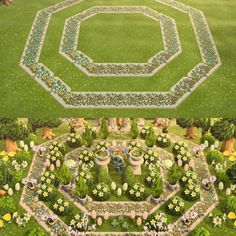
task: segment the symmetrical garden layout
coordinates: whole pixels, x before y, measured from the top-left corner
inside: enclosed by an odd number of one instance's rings
[[[105,212],[109,212],[109,216],[131,216],[131,212],[134,210],[137,216],[141,216],[145,213],[149,216],[160,210],[161,206],[171,199],[181,191],[182,187],[178,185],[172,189],[168,186],[167,175],[169,171],[168,162],[175,162],[173,153],[159,147],[155,147],[151,150],[147,148],[143,140],[136,140],[132,142],[129,140],[123,140],[110,139],[108,140],[94,140],[91,148],[77,147],[69,150],[65,155],[64,162],[68,161],[77,164],[71,170],[73,178],[70,186],[59,185],[57,190],[62,194],[65,199],[75,205],[84,215],[83,221],[80,214],[74,221],[79,222],[77,229],[81,228],[85,220],[88,224],[88,218],[94,219],[94,211],[96,211],[96,217],[103,216]],[[50,158],[54,156],[56,159],[48,159],[57,164],[56,157],[59,158],[60,154],[56,154],[66,142],[74,138],[74,135],[65,134],[38,147],[33,159],[30,170],[27,177],[27,181],[32,184],[25,185],[20,202],[21,206],[27,211],[31,213],[40,224],[52,235],[76,235],[74,223],[68,225],[49,208],[45,202],[40,200],[40,196],[45,198],[48,196],[41,196],[45,189],[49,188],[48,181],[47,163],[48,153]],[[157,171],[161,177],[163,184],[163,193],[158,202],[153,202],[151,195],[144,200],[140,200],[138,195],[132,199],[120,198],[114,195],[111,190],[107,190],[105,185],[99,184],[92,190],[86,202],[81,202],[74,193],[75,183],[79,176],[83,176],[88,180],[90,179],[83,174],[89,168],[91,172],[86,172],[89,177],[95,167],[102,166],[106,168],[110,176],[120,176],[123,167],[122,163],[131,166],[139,179],[143,176],[139,171],[150,170]],[[218,198],[213,184],[210,181],[208,188],[199,187],[200,195],[199,199],[192,204],[175,222],[169,224],[167,228],[159,228],[161,234],[166,235],[185,235],[191,230],[195,228],[203,219],[218,203]],[[189,163],[196,175],[197,182],[202,183],[203,179],[208,179],[212,178],[204,157],[198,158],[193,158],[193,163]],[[141,159],[131,154],[138,142],[140,144],[140,148],[148,154],[148,152],[157,153],[158,158],[154,161],[145,157],[145,154]],[[170,142],[182,145],[184,141],[186,147],[190,153],[196,144],[195,144],[180,137],[174,134],[170,134]],[[93,156],[96,150],[113,150],[108,156]],[[130,197],[137,190],[142,195],[142,185],[137,187],[138,190],[134,187],[128,189]],[[119,232],[119,235],[142,235],[142,232]],[[86,226],[90,236],[102,234],[102,232],[94,232],[90,226]],[[106,200],[106,191],[111,191],[110,199]],[[118,150],[120,156],[117,160],[114,150]],[[148,229],[145,235],[154,235]],[[190,214],[192,216],[191,221],[186,222],[184,219],[189,219]],[[117,233],[111,232],[106,232],[109,236]],[[154,131],[160,133],[159,128]],[[126,196],[124,189],[122,195]],[[41,150],[46,150],[44,154]],[[187,160],[183,159],[183,163]]]
[[[174,20],[170,17],[144,6],[102,6],[98,7],[93,7],[67,19],[65,25],[60,47],[59,53],[71,62],[87,75],[103,77],[106,76],[126,77],[133,76],[145,77],[153,75],[156,73],[182,52],[176,25]],[[164,4],[182,12],[188,14],[194,31],[196,40],[200,51],[202,62],[198,64],[182,78],[167,92],[111,92],[107,91],[101,92],[78,92],[74,91],[60,78],[55,74],[40,61],[40,56],[47,30],[52,14],[62,10],[75,4],[79,4],[86,0],[66,0],[60,3],[42,10],[38,12],[34,22],[20,62],[20,66],[66,108],[145,108],[174,108],[179,104],[190,94],[221,65],[221,61],[210,31],[204,16],[201,11],[173,0],[154,0],[159,4]],[[156,54],[145,63],[94,63],[92,58],[77,49],[77,41],[79,37],[79,31],[80,23],[93,16],[101,13],[105,14],[120,13],[135,13],[142,14],[153,19],[160,22],[164,46],[164,50]],[[111,83],[108,77],[108,83]]]

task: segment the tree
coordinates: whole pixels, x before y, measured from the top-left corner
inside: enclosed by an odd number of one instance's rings
[[[236,136],[236,126],[235,128],[236,123],[236,119],[229,119],[223,118],[225,119],[220,119],[215,122],[211,128],[210,133],[217,139],[223,142],[221,148],[221,150],[222,152],[227,151],[231,153],[234,151],[234,140]]]
[[[151,128],[150,126],[149,131],[145,139],[145,144],[149,147],[153,147],[155,145],[156,141],[156,136],[154,131],[152,127]]]
[[[211,126],[211,119],[209,118],[198,118],[200,119],[195,119],[195,124],[197,128],[201,128],[202,130],[202,135],[206,134],[209,130]]]
[[[34,132],[39,128],[43,128],[43,138],[46,139],[52,139],[53,136],[55,136],[52,131],[52,128],[56,128],[57,127],[61,124],[61,120],[59,119],[52,119],[40,118],[38,119],[29,119],[29,122],[32,128],[33,132]]]
[[[107,138],[109,134],[107,123],[105,119],[103,117],[101,124],[100,130],[100,134],[102,139],[107,139]]]
[[[28,125],[24,122],[18,119],[13,118],[11,119],[7,118],[3,119],[5,118],[1,119],[0,120],[0,139],[3,139],[5,143],[5,147],[7,152],[11,152],[15,153],[20,150],[18,149],[16,141],[18,140],[26,139],[29,134],[29,129]]]
[[[135,119],[133,119],[131,123],[131,127],[130,134],[132,138],[133,139],[137,139],[139,132],[137,123]]]
[[[83,139],[86,147],[91,147],[93,142],[93,136],[92,131],[88,128],[90,127],[86,126],[85,131],[83,134]]]

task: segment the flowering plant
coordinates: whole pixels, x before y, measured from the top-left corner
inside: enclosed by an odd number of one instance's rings
[[[110,195],[110,190],[108,186],[109,185],[107,185],[103,183],[100,183],[95,186],[95,187],[92,191],[92,196],[93,196],[95,200],[100,201],[104,201],[109,199]]]
[[[181,151],[185,150],[186,151],[188,147],[189,146],[185,143],[181,141],[177,141],[174,145],[173,148],[174,149],[172,149],[174,154],[177,154]]]
[[[149,187],[150,187],[154,184],[156,180],[160,175],[160,170],[158,168],[154,168],[152,169],[151,169],[145,179],[146,182]]]
[[[144,226],[144,231],[154,232],[167,231],[168,229],[168,227],[167,218],[165,214],[161,212],[156,212],[150,216],[148,220]]]
[[[149,133],[150,127],[148,126],[146,126],[142,128],[140,134],[141,138],[144,139],[145,139],[148,133]]]
[[[170,136],[168,134],[162,133],[158,135],[156,140],[157,146],[162,147],[166,147],[170,146]]]
[[[59,184],[59,181],[56,176],[56,175],[51,172],[47,171],[45,172],[44,172],[40,180],[41,180],[41,184],[52,184],[56,186],[60,185]]]
[[[96,148],[97,151],[106,151],[110,146],[109,142],[105,141],[101,141],[97,143]]]
[[[70,206],[68,202],[61,198],[57,200],[56,203],[53,204],[52,208],[55,214],[56,213],[57,215],[61,215],[61,216],[65,215],[69,212],[70,208]]]
[[[19,215],[18,212],[14,212],[12,216],[12,217],[15,221],[18,226],[22,226],[25,227],[25,226],[28,222],[30,220],[31,216],[29,213],[24,213],[23,215]]]
[[[178,161],[180,160],[183,167],[185,164],[189,164],[189,163],[192,158],[191,154],[187,150],[181,149],[175,156],[175,160]]]
[[[82,150],[79,156],[79,164],[83,166],[83,167],[87,167],[92,168],[94,165],[94,161],[95,157],[93,152],[89,150]]]
[[[137,149],[141,148],[141,144],[138,142],[133,140],[129,142],[128,147],[129,150],[136,149]]]
[[[28,162],[26,161],[22,161],[22,163],[20,163],[16,160],[13,160],[12,163],[11,163],[15,170],[18,171],[22,168],[24,169],[28,166]]]
[[[83,169],[79,174],[79,176],[83,178],[85,181],[87,185],[91,185],[93,182],[93,176],[89,170],[90,169],[85,168],[87,169]],[[77,177],[77,181],[78,179],[80,177]]]
[[[180,180],[180,183],[184,186],[188,184],[196,184],[197,182],[197,177],[195,172],[191,171],[189,171],[185,172],[185,173]]]
[[[93,139],[96,139],[97,135],[97,131],[95,127],[91,126],[87,126],[92,135]]]
[[[167,210],[169,214],[174,215],[181,215],[184,211],[184,203],[183,199],[177,196],[174,197],[167,201]]]
[[[43,201],[47,201],[51,200],[54,196],[55,195],[55,191],[54,186],[50,184],[44,184],[46,183],[42,184],[37,192],[39,199]]]
[[[55,141],[49,146],[49,151],[53,151],[51,150],[62,152],[60,153],[65,154],[65,145],[62,143]]]
[[[186,185],[183,192],[184,196],[187,200],[192,201],[197,200],[200,196],[200,189],[199,185],[192,183],[190,183]]]
[[[129,192],[129,196],[130,196],[132,200],[137,201],[141,201],[145,199],[146,195],[145,191],[145,187],[140,183],[136,183],[132,186],[131,186],[130,190],[127,192]]]
[[[80,147],[82,143],[82,139],[80,135],[75,133],[70,133],[66,140],[67,140],[67,144],[71,147]]]
[[[58,150],[51,150],[47,156],[46,155],[46,160],[49,160],[50,164],[56,165],[56,164],[59,160],[60,164],[63,162],[64,158],[63,154]]]
[[[148,150],[147,153],[146,151],[143,157],[144,159],[144,164],[147,165],[155,165],[157,164],[158,156],[157,152],[152,150]]]

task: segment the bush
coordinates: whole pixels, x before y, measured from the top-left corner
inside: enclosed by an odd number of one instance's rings
[[[220,163],[222,164],[224,162],[224,158],[223,154],[219,151],[218,150],[215,150],[211,151],[207,154],[206,159],[208,164],[212,164],[213,160],[215,164]]]
[[[0,215],[2,216],[8,213],[12,214],[13,213],[16,211],[16,206],[14,201],[12,197],[8,196],[2,196],[0,199]]]
[[[140,135],[142,139],[146,139],[147,134],[149,133],[150,127],[148,126],[146,126],[142,128],[140,134]]]
[[[194,201],[198,199],[199,199],[200,195],[200,188],[197,184],[189,183],[191,184],[187,184],[184,188],[183,192],[184,198],[188,200],[189,201]]]
[[[138,123],[134,120],[132,120],[131,125],[130,134],[132,139],[137,139],[138,137],[139,132],[137,124]]]
[[[99,133],[102,139],[107,139],[107,138],[109,134],[107,123],[105,119],[102,119],[100,130],[100,133]]]
[[[216,171],[217,182],[220,183],[218,182],[223,182],[225,187],[229,187],[230,183],[230,181],[229,176],[228,176],[226,171],[222,170],[221,170],[217,172]]]
[[[150,127],[149,130],[148,134],[147,134],[145,139],[145,143],[147,147],[153,147],[155,145],[156,141],[156,136],[154,131],[152,127]]]
[[[143,157],[144,159],[144,164],[147,165],[157,165],[158,158],[158,154],[157,152],[152,150],[148,150],[146,153],[145,152]]]
[[[156,181],[160,176],[160,172],[159,168],[152,168],[154,169],[150,169],[147,176],[146,175],[145,182],[147,185],[148,186],[150,187],[153,186]]]
[[[152,188],[152,196],[155,198],[159,198],[163,192],[163,183],[160,175],[155,181]]]
[[[170,140],[170,136],[168,134],[162,133],[158,135],[156,141],[157,146],[162,147],[169,147],[171,142]]]
[[[147,196],[147,194],[146,194],[144,185],[143,185],[140,183],[136,183],[132,186],[130,186],[129,193],[130,198],[135,201],[143,201]]]
[[[79,165],[80,165],[85,168],[92,168],[94,165],[94,161],[95,157],[93,152],[90,150],[89,150],[83,149],[85,150],[81,150],[81,152],[79,156]]]
[[[27,236],[47,236],[47,235],[43,229],[39,227],[32,229],[28,232],[27,231]]]
[[[80,135],[75,133],[70,133],[68,137],[67,138],[67,142],[68,146],[73,147],[73,148],[80,147],[82,144],[82,139]]]
[[[176,164],[174,163],[168,173],[167,180],[170,185],[175,185],[180,178],[181,176],[181,172]]]
[[[225,211],[228,212],[233,211],[231,212],[236,212],[236,197],[234,196],[227,196],[224,202],[224,205],[223,206]]]
[[[200,228],[199,228],[195,230],[193,230],[190,234],[190,236],[211,236],[210,232],[206,229],[202,227]]]
[[[86,147],[91,147],[93,142],[93,135],[91,131],[88,126],[86,126],[85,131],[83,134],[83,140]]]
[[[135,185],[133,184],[136,182],[136,178],[134,174],[134,172],[131,166],[129,164],[129,167],[128,165],[123,173],[123,177],[122,175],[123,179],[123,183],[128,183],[129,186]]]
[[[108,186],[104,183],[98,183],[92,191],[92,195],[95,200],[100,201],[105,201],[109,199],[110,195],[110,190]]]
[[[87,195],[89,190],[87,185],[82,177],[80,177],[77,179],[76,188],[76,195],[80,198],[85,198]]]
[[[216,140],[214,139],[216,138],[209,133],[207,133],[203,135],[200,139],[200,143],[203,144],[204,144],[206,140],[208,143],[208,147],[209,147],[214,144]]]
[[[44,201],[48,201],[52,200],[55,196],[55,187],[51,184],[42,184],[40,188],[37,192],[39,199],[39,200]]]
[[[228,176],[230,181],[234,184],[236,184],[236,163],[232,165],[227,171],[227,176]]]
[[[24,143],[28,145],[29,146],[30,146],[30,142],[33,141],[35,145],[36,144],[38,143],[38,139],[36,135],[32,133],[31,132],[25,140],[24,138]]]
[[[27,161],[29,163],[31,160],[31,155],[30,153],[23,150],[20,151],[16,154],[14,158],[15,158],[15,159],[20,165],[23,161]]]
[[[70,208],[69,202],[68,202],[64,199],[61,198],[57,200],[51,207],[54,213],[58,215],[63,216],[67,215],[70,211],[71,207]]]
[[[64,144],[60,142],[55,141],[49,146],[49,150],[52,151],[52,150],[57,152],[58,151],[62,153],[64,156],[66,149]]]
[[[181,141],[177,141],[174,145],[172,150],[175,155],[176,155],[180,152],[183,151],[187,151],[188,147],[189,146],[185,143]]]
[[[63,164],[60,169],[59,167],[56,171],[56,174],[58,178],[59,179],[61,184],[66,185],[70,184],[70,183],[72,179],[72,174],[68,167],[67,166]]]
[[[97,176],[97,182],[100,183],[101,183],[101,182],[106,184],[109,185],[110,185],[110,177],[108,173],[108,170],[105,168],[107,167],[101,166],[98,167]]]
[[[184,203],[183,199],[177,196],[174,197],[167,201],[166,206],[167,212],[172,215],[182,215],[184,212]]]

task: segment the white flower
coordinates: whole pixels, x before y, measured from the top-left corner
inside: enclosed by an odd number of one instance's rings
[[[111,188],[112,190],[116,190],[116,183],[114,182],[111,183]]]
[[[128,187],[128,185],[129,184],[125,183],[123,185],[123,191],[127,191]]]
[[[120,196],[121,196],[122,192],[121,188],[118,188],[117,191],[117,195]]]
[[[27,143],[24,147],[24,151],[28,152],[29,149]]]

